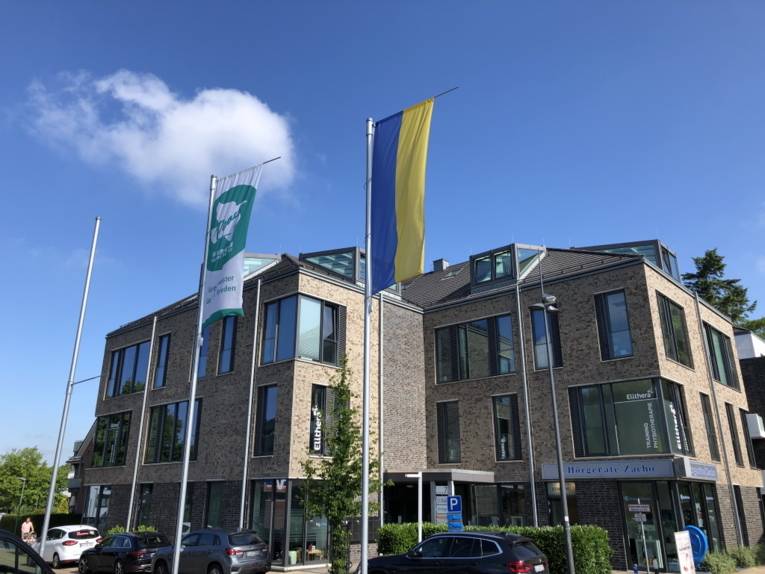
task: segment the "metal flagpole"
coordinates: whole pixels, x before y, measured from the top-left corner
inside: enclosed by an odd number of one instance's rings
[[[202,344],[202,322],[204,310],[204,298],[206,278],[205,272],[207,259],[212,211],[217,181],[216,177],[212,174],[210,182],[210,193],[202,265],[202,271],[198,296],[198,317],[196,335],[196,343],[192,368],[192,374],[188,410],[188,421],[185,434],[184,453],[178,507],[176,528],[173,551],[172,574],[178,574],[180,555],[183,520],[187,487],[188,471],[191,449],[191,442],[195,425],[194,419],[199,357]]]
[[[383,311],[383,291],[379,292],[379,326],[378,347],[379,351],[378,370],[378,377],[379,385],[378,394],[379,440],[379,514],[380,527],[384,526],[384,334]]]
[[[138,437],[134,465],[126,526],[127,531],[131,531],[131,524],[139,462],[141,454],[141,450],[145,413],[150,382],[152,361],[155,339],[157,323],[157,316],[155,315],[153,319],[150,344],[148,356],[145,384],[139,423]]]
[[[371,222],[372,160],[374,125],[372,118],[368,118],[366,125],[366,158],[367,162],[366,197],[365,251],[366,259],[366,272],[364,302],[364,354],[363,379],[362,445],[361,524],[360,574],[367,574],[368,548],[369,494],[369,428],[370,406],[370,355],[371,297],[372,266],[371,247]]]
[[[525,350],[525,344],[523,322],[523,318],[520,299],[520,286],[518,256],[517,246],[514,247],[515,257],[516,281],[515,289],[520,351],[524,402],[526,423],[530,494],[532,507],[532,512],[533,526],[538,527],[538,516],[536,496],[535,477],[535,464],[532,435],[532,429],[529,398],[529,392]],[[541,251],[539,254],[541,264]]]
[[[72,392],[76,373],[82,331],[87,305],[90,284],[101,220],[100,217],[96,217],[84,288],[82,298],[74,345],[67,384],[64,404],[52,469],[52,475],[42,530],[39,553],[43,556],[52,509],[55,497],[58,470],[67,423]]]
[[[245,503],[249,456],[251,431],[252,409],[254,390],[256,365],[257,361],[256,356],[258,336],[258,327],[261,287],[262,279],[258,278],[257,285],[253,332],[253,339],[249,393],[246,424],[242,483],[240,504],[239,523],[239,529],[243,529],[244,525]]]

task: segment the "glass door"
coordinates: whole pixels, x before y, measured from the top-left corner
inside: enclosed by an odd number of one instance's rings
[[[626,520],[626,533],[628,545],[628,556],[630,564],[637,563],[640,569],[644,569],[648,566],[653,571],[665,568],[664,557],[660,533],[659,514],[656,510],[658,505],[654,495],[654,484],[650,482],[622,482],[621,487],[624,513]]]

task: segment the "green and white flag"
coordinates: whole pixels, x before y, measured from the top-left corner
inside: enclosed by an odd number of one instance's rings
[[[244,312],[242,307],[244,252],[251,213],[261,172],[262,166],[219,179],[210,216],[210,223],[205,270],[204,307],[203,326],[207,326],[226,316],[243,316]]]

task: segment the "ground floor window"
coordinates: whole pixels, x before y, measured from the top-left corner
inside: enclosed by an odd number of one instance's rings
[[[138,520],[137,525],[151,525],[151,505],[153,493],[153,484],[141,484],[140,487],[138,502],[139,505],[137,515]]]
[[[329,534],[327,521],[325,517],[307,518],[305,514],[305,505],[306,495],[302,481],[282,479],[274,480],[257,480],[252,483],[250,503],[250,527],[254,530],[269,544],[272,560],[276,564],[288,566],[325,562],[328,557]]]
[[[93,485],[89,487],[83,520],[87,524],[92,525],[101,530],[105,529],[107,523],[109,511],[109,504],[112,490],[110,485]]]
[[[563,512],[561,496],[560,482],[547,482],[546,486],[548,505],[548,512],[549,524],[554,525],[563,525]],[[566,481],[567,504],[570,523],[578,523],[578,512],[576,494],[576,482]]]
[[[205,524],[207,528],[219,528],[223,526],[223,498],[225,486],[223,482],[209,482],[207,485],[207,503]]]

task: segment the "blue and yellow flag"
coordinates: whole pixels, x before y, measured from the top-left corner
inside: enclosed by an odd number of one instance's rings
[[[372,273],[371,294],[377,293],[397,282],[406,281],[424,272],[424,187],[430,126],[434,100],[432,98],[378,122],[375,126],[372,173],[371,237],[372,245]]]

